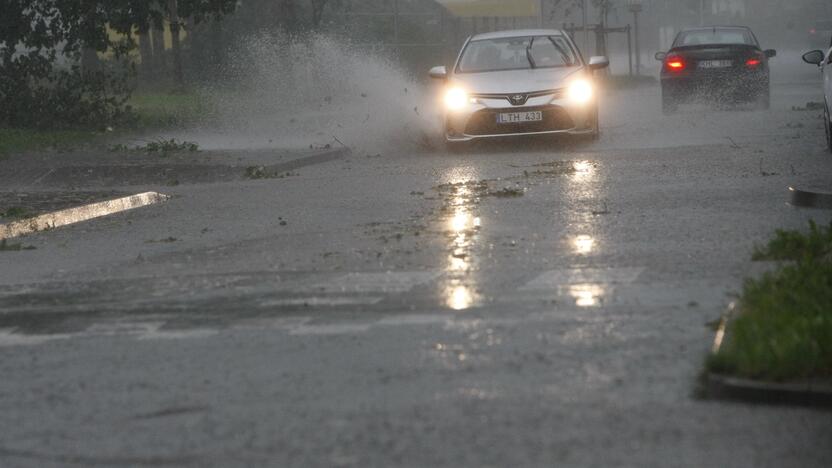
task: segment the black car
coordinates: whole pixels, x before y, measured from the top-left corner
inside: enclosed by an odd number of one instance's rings
[[[748,27],[726,27],[707,27],[684,30],[677,35],[671,49],[666,53],[656,53],[656,59],[663,62],[661,73],[662,103],[664,113],[674,112],[679,104],[695,99],[706,99],[720,103],[754,102],[760,109],[768,109],[770,104],[770,74],[768,60],[776,55],[776,50],[762,50],[757,39]]]

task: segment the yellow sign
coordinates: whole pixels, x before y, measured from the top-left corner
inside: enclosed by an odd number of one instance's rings
[[[540,0],[439,0],[437,1],[453,14],[457,16],[466,17],[535,17],[540,15]]]

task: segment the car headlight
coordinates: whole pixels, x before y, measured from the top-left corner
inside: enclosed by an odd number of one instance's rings
[[[572,101],[579,104],[585,104],[592,100],[594,92],[592,84],[587,79],[578,79],[571,83],[568,88],[568,98]]]
[[[456,87],[452,87],[447,90],[444,97],[445,106],[449,110],[453,111],[462,109],[468,104],[469,100],[468,94],[463,89]]]

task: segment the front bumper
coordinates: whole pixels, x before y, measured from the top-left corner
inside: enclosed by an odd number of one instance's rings
[[[597,103],[594,99],[585,104],[573,103],[560,93],[554,92],[550,94],[532,97],[523,105],[512,105],[507,97],[491,96],[475,96],[473,101],[460,110],[447,112],[445,118],[445,136],[447,141],[460,142],[480,139],[551,134],[589,134],[594,132],[597,113]],[[502,124],[497,121],[498,114],[512,112],[542,111],[544,120],[536,122],[512,123]]]

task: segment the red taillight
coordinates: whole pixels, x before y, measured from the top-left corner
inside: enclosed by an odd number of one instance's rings
[[[809,33],[813,35],[816,34],[817,30],[816,32],[816,29],[812,28],[814,29],[810,29]]]
[[[674,72],[681,72],[686,68],[686,64],[682,57],[678,56],[670,56],[666,58],[665,65],[668,70]]]
[[[750,68],[755,68],[762,64],[762,60],[758,58],[751,58],[746,61],[746,66]]]

